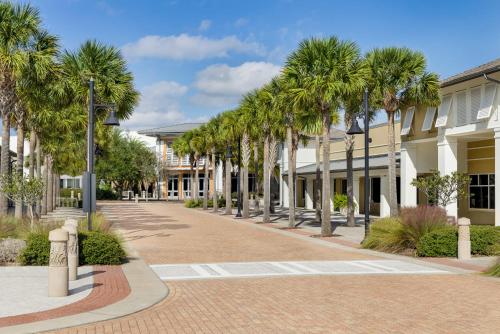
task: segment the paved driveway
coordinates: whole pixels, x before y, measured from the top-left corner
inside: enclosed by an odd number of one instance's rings
[[[60,331],[66,333],[463,333],[497,333],[500,325],[500,281],[475,275],[444,274],[353,273],[349,274],[226,278],[179,280],[166,280],[171,293],[163,302],[147,310],[123,318]],[[329,261],[362,262],[372,266],[385,260],[352,251],[342,250],[321,245],[313,239],[296,238],[291,233],[236,221],[225,217],[185,208],[175,203],[146,203],[138,205],[120,202],[106,205],[102,208],[111,219],[116,220],[126,239],[148,263],[157,265],[176,264],[218,265],[219,270],[228,262],[270,262],[287,263]]]

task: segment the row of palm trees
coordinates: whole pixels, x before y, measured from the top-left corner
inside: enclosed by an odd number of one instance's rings
[[[121,119],[129,117],[138,101],[139,94],[134,88],[132,74],[128,71],[126,63],[117,49],[94,41],[86,41],[75,51],[61,51],[58,38],[45,30],[42,24],[39,11],[29,4],[15,4],[8,2],[0,2],[0,111],[2,119],[2,140],[0,172],[3,176],[12,173],[22,174],[25,165],[24,152],[24,140],[29,137],[29,177],[43,178],[45,189],[43,199],[35,206],[39,215],[53,210],[59,185],[59,175],[64,174],[78,175],[85,169],[85,136],[89,95],[88,82],[92,77],[95,81],[97,103],[116,103],[118,115]],[[101,147],[105,147],[110,134],[102,124],[105,114],[97,113],[96,142]],[[17,135],[17,162],[14,172],[10,167],[9,145],[11,128],[15,128]],[[0,214],[7,214],[8,204],[5,194],[0,194]],[[16,202],[15,211],[16,217],[22,217],[24,204]]]
[[[345,128],[349,128],[362,109],[362,96],[365,89],[369,89],[370,121],[378,110],[385,110],[388,120],[388,152],[389,202],[391,215],[398,215],[396,183],[395,137],[394,129],[396,114],[407,107],[420,105],[436,106],[440,103],[438,75],[427,71],[425,58],[422,53],[402,47],[375,48],[363,56],[356,43],[335,37],[307,39],[301,42],[296,50],[289,55],[281,74],[262,87],[245,95],[237,108],[222,113],[212,118],[207,124],[185,134],[174,143],[174,151],[179,155],[189,154],[193,168],[202,156],[209,158],[215,171],[215,154],[240,141],[242,150],[243,208],[243,217],[249,217],[248,170],[253,148],[253,157],[257,162],[261,150],[263,156],[262,177],[264,202],[263,213],[263,223],[270,222],[270,179],[275,167],[279,143],[286,142],[288,167],[289,227],[295,227],[295,202],[296,156],[299,143],[314,138],[316,150],[316,191],[314,198],[316,209],[316,219],[321,222],[321,235],[328,236],[332,235],[330,204],[330,136],[331,128],[343,119]],[[348,225],[354,226],[353,183],[352,167],[354,144],[354,136],[345,135],[347,169],[348,213]],[[231,159],[225,161],[225,185],[226,213],[231,213]],[[208,193],[205,188],[203,201],[207,202]]]

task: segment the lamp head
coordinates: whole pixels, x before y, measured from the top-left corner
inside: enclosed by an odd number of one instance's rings
[[[364,133],[362,129],[360,127],[356,118],[352,123],[350,128],[346,133],[346,134],[351,135],[362,134]]]
[[[103,124],[107,126],[119,126],[120,124],[118,119],[116,113],[115,107],[113,106],[107,118]]]

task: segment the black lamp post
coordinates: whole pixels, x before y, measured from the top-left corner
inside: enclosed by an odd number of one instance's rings
[[[88,118],[87,141],[87,170],[84,174],[84,189],[85,193],[84,196],[83,211],[87,213],[88,231],[92,230],[92,220],[91,222],[92,213],[96,211],[96,207],[95,203],[96,197],[96,181],[94,171],[94,158],[95,150],[94,145],[95,111],[99,109],[109,109],[111,110],[107,118],[103,124],[107,126],[119,126],[119,122],[116,115],[115,104],[94,104],[94,81],[92,77],[89,81],[89,105]]]
[[[241,141],[239,138],[238,143],[238,162],[237,183],[237,213],[235,217],[237,218],[241,218],[242,217],[241,208],[241,161]]]
[[[364,199],[365,207],[364,218],[365,234],[365,238],[369,235],[370,221],[370,189],[369,166],[369,145],[370,141],[369,134],[369,123],[368,100],[368,90],[369,89],[365,88],[363,100],[364,113],[357,116],[364,119],[364,132],[360,127],[357,120],[357,117],[355,117],[352,123],[351,128],[345,133],[349,135],[365,134],[364,141],[364,189]]]

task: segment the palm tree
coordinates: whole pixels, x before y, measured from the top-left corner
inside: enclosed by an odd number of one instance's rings
[[[216,212],[218,211],[218,203],[217,180],[217,170],[216,172],[217,167],[216,154],[219,144],[220,136],[219,131],[221,119],[220,116],[214,116],[206,125],[207,147],[207,160],[210,153],[211,155],[211,163],[212,167],[213,179],[214,186],[212,199],[213,203],[213,211]],[[208,196],[207,191],[204,195]]]
[[[242,170],[243,178],[243,194],[242,205],[243,203],[242,218],[249,218],[249,167],[252,150],[250,140],[256,141],[259,135],[258,123],[256,121],[258,110],[257,91],[255,90],[245,95],[241,103],[240,112],[240,124],[242,135],[241,141],[242,157],[242,162],[243,166]],[[258,172],[256,169],[255,173],[255,177],[257,177]],[[258,162],[258,146],[256,156]]]
[[[223,140],[226,144],[226,148],[231,149],[234,142],[238,141],[238,116],[236,112],[232,110],[224,112],[221,116],[221,133]],[[225,214],[232,214],[231,181],[232,181],[231,164],[231,157],[226,154],[225,170],[226,168],[225,183],[225,199],[226,201]]]
[[[282,133],[283,125],[281,119],[280,114],[276,112],[279,96],[281,89],[278,77],[271,79],[271,82],[258,91],[257,96],[258,105],[257,120],[264,138],[264,145],[263,178],[264,196],[263,223],[270,223],[271,199],[270,184],[272,174],[276,161],[278,146],[277,138],[280,137],[280,130]]]
[[[9,150],[10,134],[10,122],[14,107],[17,101],[16,96],[16,85],[19,78],[24,69],[27,65],[27,51],[30,40],[40,27],[40,18],[38,10],[30,5],[13,4],[9,2],[2,2],[0,5],[0,111],[2,118],[2,141],[0,171],[1,174],[9,173],[10,154]],[[2,194],[0,194],[0,214],[7,214],[7,198]]]
[[[183,157],[188,156],[190,165],[190,178],[191,192],[193,192],[193,184],[194,162],[194,151],[193,151],[190,143],[192,138],[192,131],[187,131],[173,141],[172,146],[175,155],[179,157]],[[191,198],[193,198],[193,194],[191,194]]]
[[[395,137],[394,126],[396,113],[403,108],[416,105],[423,105],[434,106],[439,104],[439,82],[437,74],[427,72],[425,56],[420,52],[411,50],[407,48],[390,47],[388,48],[374,49],[367,54],[366,59],[371,71],[373,86],[370,99],[376,108],[382,108],[386,111],[388,119],[388,157],[389,199],[390,213],[392,217],[398,214],[395,151]]]
[[[322,39],[312,38],[301,42],[298,49],[288,57],[284,71],[285,77],[289,78],[293,86],[290,90],[294,103],[302,110],[308,110],[321,116],[323,131],[323,166],[322,207],[322,225],[321,232],[322,236],[331,236],[332,232],[331,222],[330,195],[330,147],[329,143],[332,114],[336,114],[340,105],[340,98],[347,93],[360,90],[366,83],[366,71],[359,61],[360,57],[360,50],[354,42],[340,40],[335,37]]]
[[[204,173],[204,186],[203,184],[204,191],[203,208],[206,210],[208,207],[208,178],[209,166],[208,162],[209,158],[208,147],[208,142],[207,129],[205,125],[202,126],[194,130],[193,131],[193,137],[191,140],[191,144],[195,152],[196,168],[195,186],[196,192],[196,198],[198,198],[199,184],[199,162],[201,157],[205,154]]]

